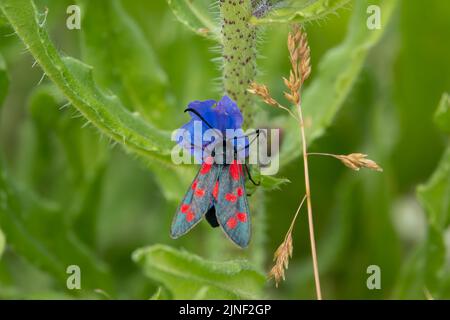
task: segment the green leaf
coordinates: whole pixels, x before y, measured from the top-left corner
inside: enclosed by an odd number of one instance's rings
[[[418,187],[418,196],[426,210],[429,224],[439,230],[442,230],[450,224],[450,144],[446,150],[437,168],[427,183]],[[444,94],[438,106],[435,119],[443,130],[450,130],[450,122],[445,121],[450,113],[449,108],[450,102],[448,94]]]
[[[0,55],[0,108],[1,108],[7,93],[9,81],[8,79],[8,75],[6,69],[6,65],[4,60],[1,54]]]
[[[311,127],[306,128],[307,139],[309,143],[321,136],[332,122],[336,114],[344,102],[359,74],[369,50],[377,43],[383,33],[396,5],[397,1],[388,0],[370,1],[370,4],[376,4],[380,6],[382,14],[382,29],[370,30],[366,27],[366,11],[369,1],[362,0],[356,2],[348,28],[347,36],[340,45],[330,50],[322,59],[317,70],[312,72],[312,82],[305,90],[302,103],[305,119],[310,119]],[[281,149],[281,165],[285,165],[300,155],[300,137],[298,131],[298,124],[289,118],[286,130],[286,137]]]
[[[192,31],[201,36],[203,36],[219,42],[220,38],[213,16],[208,10],[212,4],[208,1],[202,0],[198,1],[186,0],[166,0],[169,6],[177,19]]]
[[[82,129],[83,120],[73,119],[72,112],[66,108],[60,109],[65,103],[65,99],[53,84],[39,86],[34,89],[28,103],[33,125],[31,133],[34,137],[33,151],[25,157],[33,159],[29,163],[29,173],[33,178],[33,182],[29,188],[35,190],[47,198],[58,199],[58,207],[64,208],[64,213],[58,212],[49,218],[54,225],[67,225],[71,228],[65,232],[69,234],[74,233],[77,237],[75,247],[86,245],[92,248],[96,248],[98,215],[104,189],[103,181],[108,155],[105,143],[96,138],[95,131]],[[45,223],[45,218],[40,217],[37,225]],[[54,180],[50,188],[47,181]],[[61,176],[61,169],[68,173]],[[62,153],[64,154],[62,159],[57,156]],[[58,226],[62,230],[66,229],[65,226]],[[65,221],[60,221],[64,217]]]
[[[3,27],[7,25],[8,23],[7,19],[6,18],[3,14],[4,13],[0,12],[0,27]]]
[[[58,109],[65,104],[64,98],[59,91],[54,86],[50,84],[51,85],[41,85],[35,88],[32,92],[28,100],[28,107],[30,115],[33,121],[44,128],[49,129],[54,129],[58,126],[58,122],[59,118],[63,118],[63,114]]]
[[[128,111],[115,96],[104,94],[96,85],[93,79],[91,67],[71,57],[62,58],[48,38],[47,32],[39,25],[36,8],[33,2],[29,0],[1,0],[0,5],[1,9],[20,38],[48,76],[63,93],[72,104],[86,119],[108,137],[122,144],[134,153],[142,156],[146,159],[159,161],[165,164],[172,165],[170,158],[171,143],[169,132],[159,130],[144,122],[141,117]]]
[[[290,183],[290,180],[286,178],[273,176],[263,175],[260,174],[260,170],[254,169],[252,165],[250,172],[253,180],[260,185],[256,186],[251,181],[247,180],[246,183],[246,188],[247,192],[252,193],[257,189],[262,189],[268,191],[280,189],[284,184]]]
[[[321,0],[305,1],[291,0],[289,1],[285,1],[275,6],[275,8],[271,9],[268,14],[260,18],[256,17],[252,18],[251,22],[256,25],[261,24],[300,23],[305,23],[325,18],[328,15],[335,14],[337,10],[343,7],[351,1],[349,0]]]
[[[110,300],[114,299],[105,291],[100,289],[95,289],[94,291],[100,298],[100,300]]]
[[[424,266],[423,270],[424,274],[426,289],[430,291],[433,296],[439,298],[445,290],[450,290],[450,274],[448,262],[446,260],[445,232],[450,225],[450,146],[449,144],[437,168],[426,184],[420,185],[417,189],[417,196],[424,207],[427,215],[428,229],[428,233],[422,257],[424,261]],[[448,121],[449,107],[449,98],[448,94],[444,94],[439,104],[435,117],[436,121],[443,130],[450,131],[450,122]]]
[[[104,163],[95,166],[95,171],[93,175],[85,180],[77,195],[77,196],[74,202],[78,205],[75,207],[74,224],[74,228],[77,235],[86,244],[94,248],[96,247],[98,224],[98,217],[100,210],[102,195],[104,191],[104,185],[105,167]]]
[[[149,300],[162,300],[163,293],[163,289],[162,287],[158,287],[155,293],[151,296]]]
[[[211,262],[185,251],[179,251],[167,246],[159,245],[153,246],[136,250],[133,254],[133,260],[141,266],[148,277],[156,281],[163,283],[172,293],[175,299],[190,299],[201,296],[204,299],[251,299],[260,297],[261,292],[266,277],[253,269],[247,262],[243,261]]]
[[[67,278],[66,269],[70,264],[78,265],[84,272],[84,288],[93,288],[111,289],[111,281],[106,265],[87,248],[68,227],[64,215],[65,211],[60,209],[55,203],[47,202],[24,189],[17,190],[17,186],[13,186],[0,162],[0,224],[8,240],[10,247],[32,264],[50,274],[55,278],[60,287],[65,287]]]
[[[84,120],[81,118],[74,119],[73,112],[68,106],[67,101],[58,89],[52,84],[47,84],[36,87],[32,92],[28,102],[28,107],[31,117],[33,125],[33,135],[36,142],[34,153],[29,157],[34,159],[31,164],[31,175],[37,177],[46,171],[51,175],[54,172],[57,161],[55,156],[62,149],[65,155],[68,176],[73,179],[69,182],[78,183],[86,176],[95,175],[98,164],[105,162],[107,145],[96,139],[95,131],[83,129]],[[49,176],[43,176],[40,182],[47,185]],[[59,142],[57,147],[55,141]]]
[[[403,275],[398,282],[397,287],[397,295],[402,298],[407,297],[414,291],[430,293],[433,298],[438,299],[442,297],[447,297],[450,292],[450,269],[449,260],[446,261],[446,253],[448,250],[445,239],[445,235],[450,225],[450,145],[449,143],[437,167],[432,175],[427,182],[417,187],[417,197],[424,208],[426,213],[427,227],[427,237],[417,250],[409,262],[405,264]],[[436,122],[443,131],[450,131],[450,122],[446,121],[448,110],[448,94],[444,93],[439,103],[435,117]]]
[[[419,198],[426,209],[429,223],[439,229],[445,228],[450,222],[450,148],[447,149],[438,166],[438,167],[428,182],[424,185],[419,186],[418,193]]]
[[[442,96],[439,104],[435,114],[435,120],[438,125],[442,131],[449,133],[450,133],[450,96],[448,93],[444,93]]]
[[[153,49],[138,26],[127,14],[118,0],[108,1],[92,1],[80,0],[83,9],[82,45],[83,59],[95,67],[94,77],[98,83],[114,92],[125,102],[152,122],[160,127],[173,122],[172,113],[164,101],[168,82],[167,76],[160,66]]]
[[[286,178],[281,178],[273,176],[261,176],[261,188],[268,191],[276,189],[280,189],[281,186],[287,183],[290,183],[290,180]]]
[[[5,248],[6,242],[4,234],[2,230],[0,228],[0,261],[3,254]]]
[[[0,163],[0,223],[10,242],[13,249],[25,253],[24,255],[26,256],[37,265],[43,267],[49,272],[54,274],[57,278],[62,279],[64,278],[64,265],[37,240],[30,234],[28,232],[20,220],[20,216],[23,216],[20,203],[14,192],[8,184],[6,180],[6,173]]]
[[[445,259],[446,249],[444,239],[444,234],[450,223],[450,147],[448,147],[435,172],[427,183],[418,187],[417,192],[420,201],[425,208],[427,214],[428,228],[428,234],[425,246],[424,256],[425,264],[424,268],[425,284],[434,297],[438,298],[443,290],[449,290],[450,288],[443,287],[447,280],[447,285],[449,285],[450,276],[449,267]]]

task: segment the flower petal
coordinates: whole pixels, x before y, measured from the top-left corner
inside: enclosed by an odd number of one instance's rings
[[[195,158],[203,163],[202,155],[202,151],[209,146],[211,147],[222,141],[222,137],[216,142],[217,138],[213,136],[211,142],[210,137],[204,133],[211,128],[216,129],[215,135],[217,136],[217,130],[225,135],[227,129],[241,129],[243,118],[241,113],[236,103],[225,95],[217,104],[215,100],[195,101],[189,103],[188,107],[191,120],[180,128],[185,131],[182,137],[178,139],[177,143],[186,149],[191,151]],[[231,141],[233,147],[240,150],[241,157],[245,157],[248,153],[248,147],[245,147],[249,142],[247,138],[242,138],[237,141]],[[237,136],[243,137],[242,134]]]
[[[203,101],[194,101],[188,104],[188,109],[192,109],[196,111],[206,122],[214,128],[216,127],[217,123],[216,124],[215,113],[213,107],[216,103],[216,101],[214,100],[207,100]],[[189,111],[188,111],[190,115],[193,120],[202,120],[198,115],[193,112]],[[205,124],[203,124],[207,127],[209,126]]]
[[[223,131],[227,129],[237,129],[242,127],[243,117],[236,103],[227,96],[225,94],[219,102],[218,100],[217,107],[213,110],[215,110],[219,118],[219,125],[220,125],[219,129]]]

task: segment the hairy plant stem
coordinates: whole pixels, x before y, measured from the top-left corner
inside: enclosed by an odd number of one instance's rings
[[[316,295],[318,300],[322,300],[322,295],[321,290],[319,273],[315,240],[314,231],[313,216],[311,198],[311,193],[309,177],[308,160],[307,146],[306,139],[302,109],[300,101],[297,105],[297,110],[299,118],[299,121],[303,151],[304,172],[305,188],[307,204],[308,218],[309,231],[311,247],[311,252],[313,264],[314,275],[316,291]]]
[[[247,91],[250,84],[254,79],[256,72],[256,27],[249,23],[253,13],[252,0],[220,0],[221,33],[222,47],[223,71],[223,85],[225,93],[229,95],[238,105],[243,115],[244,121],[244,127],[248,127],[252,122],[252,106],[251,102],[252,98]]]

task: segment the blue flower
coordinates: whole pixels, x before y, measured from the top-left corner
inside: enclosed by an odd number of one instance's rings
[[[194,156],[201,161],[204,149],[212,144],[216,144],[224,139],[228,139],[226,136],[226,129],[238,130],[238,137],[243,137],[243,132],[241,127],[243,122],[243,117],[236,103],[225,95],[218,101],[213,100],[195,101],[189,103],[187,110],[191,116],[191,120],[180,128],[185,134],[177,140],[178,144],[191,151]],[[203,134],[210,129],[214,129],[216,133],[222,134],[220,141],[210,140]],[[235,144],[233,140],[231,145],[241,146],[245,148],[248,139],[240,138]],[[198,131],[201,125],[201,130],[195,133],[195,127]],[[198,136],[201,132],[201,137]]]

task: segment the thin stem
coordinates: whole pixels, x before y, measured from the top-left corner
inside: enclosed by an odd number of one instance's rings
[[[297,105],[297,111],[299,116],[299,120],[301,135],[303,150],[304,173],[305,181],[305,186],[307,203],[308,217],[309,230],[311,247],[311,251],[313,263],[314,276],[315,282],[317,299],[322,301],[322,295],[321,290],[319,273],[315,240],[314,233],[313,216],[311,198],[311,194],[309,176],[308,161],[308,157],[306,139],[304,127],[304,123],[301,105],[301,101]]]
[[[299,118],[288,108],[284,106],[277,102],[277,107],[278,107],[286,111],[298,122],[299,122]]]
[[[336,158],[336,155],[328,153],[323,153],[316,152],[312,153],[308,153],[308,156],[312,155],[327,156],[331,157]]]
[[[301,203],[299,205],[292,221],[287,233],[286,232],[285,241],[287,237],[288,236],[290,232],[291,233],[295,224],[295,222],[299,213],[301,208],[302,208],[303,204],[307,197],[306,194],[305,195],[302,199]]]

